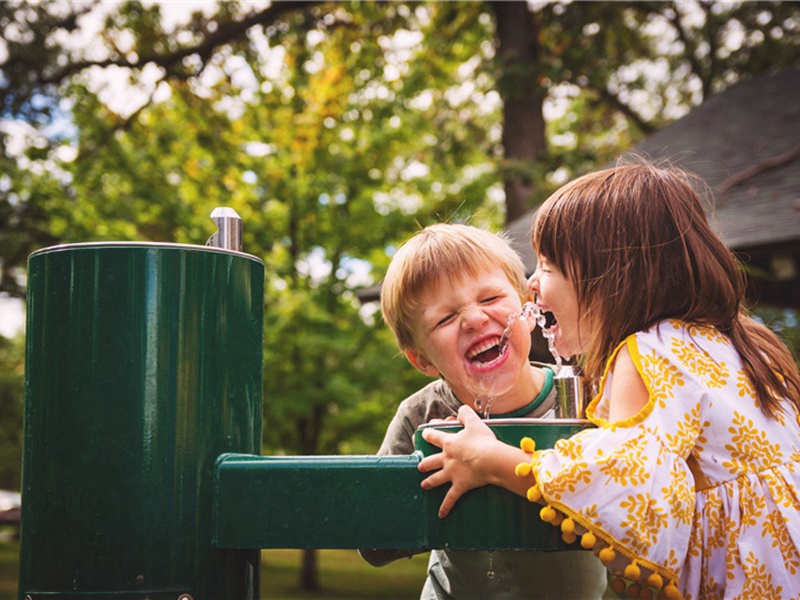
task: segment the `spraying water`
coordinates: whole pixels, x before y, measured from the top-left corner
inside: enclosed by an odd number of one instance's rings
[[[556,374],[561,368],[562,364],[562,360],[555,348],[554,341],[554,333],[551,328],[546,326],[546,318],[539,307],[532,302],[525,302],[520,313],[510,313],[506,320],[507,326],[502,335],[499,345],[500,354],[504,354],[507,350],[511,335],[513,325],[519,318],[532,319],[542,329],[542,333],[548,344],[548,349],[553,357],[556,365]]]
[[[501,336],[498,346],[500,355],[507,353],[514,325],[518,319],[533,320],[542,330],[543,335],[548,343],[548,348],[555,361],[555,369],[556,375],[561,370],[562,360],[555,348],[554,341],[554,333],[551,328],[546,326],[546,318],[539,307],[533,302],[525,302],[520,312],[510,312],[506,319],[506,327]],[[475,396],[474,404],[476,411],[483,414],[485,419],[489,418],[492,403],[501,392],[495,389],[493,377],[489,376],[484,376],[475,381],[473,388]]]

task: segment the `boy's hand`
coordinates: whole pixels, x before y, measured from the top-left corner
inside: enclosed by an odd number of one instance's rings
[[[439,517],[444,518],[463,494],[472,489],[494,482],[492,456],[498,444],[504,446],[502,442],[498,441],[492,431],[470,407],[463,406],[459,409],[458,420],[464,425],[464,429],[456,433],[449,433],[433,429],[426,429],[422,435],[426,441],[442,449],[442,452],[425,458],[417,465],[421,472],[437,471],[424,479],[421,485],[425,489],[431,489],[448,482],[453,483],[443,501],[439,511]]]

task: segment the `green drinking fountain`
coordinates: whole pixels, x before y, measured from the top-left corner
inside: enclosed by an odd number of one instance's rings
[[[468,493],[445,520],[436,515],[445,490],[422,491],[417,466],[423,455],[435,451],[417,435],[417,453],[406,456],[261,456],[264,264],[241,249],[241,221],[233,210],[222,208],[211,214],[218,228],[207,245],[125,242],[68,244],[42,249],[29,256],[19,600],[58,599],[238,600],[258,598],[260,548],[342,548],[567,549],[557,529],[539,520],[538,507],[500,488],[486,487]],[[515,444],[528,435],[543,449],[587,426],[583,419],[494,421],[491,426],[499,438]]]

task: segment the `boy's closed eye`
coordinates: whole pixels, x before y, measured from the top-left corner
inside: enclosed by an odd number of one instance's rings
[[[455,313],[450,313],[447,315],[435,322],[433,329],[434,327],[434,329],[447,324],[452,321],[455,317]]]

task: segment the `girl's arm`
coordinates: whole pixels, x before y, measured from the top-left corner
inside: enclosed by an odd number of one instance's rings
[[[443,518],[447,515],[460,497],[469,490],[489,484],[501,486],[523,497],[533,482],[533,477],[520,478],[515,475],[516,464],[530,461],[530,456],[520,449],[497,440],[493,432],[470,407],[461,406],[457,418],[465,427],[455,434],[433,429],[426,429],[422,434],[426,441],[442,449],[440,453],[429,456],[422,460],[418,466],[421,472],[437,471],[424,479],[421,485],[425,489],[431,489],[448,482],[452,483],[440,507],[439,516]]]
[[[648,403],[649,393],[642,379],[633,362],[627,346],[622,346],[616,356],[611,369],[612,374],[609,404],[609,414],[608,421],[612,423],[626,419],[635,415]]]

